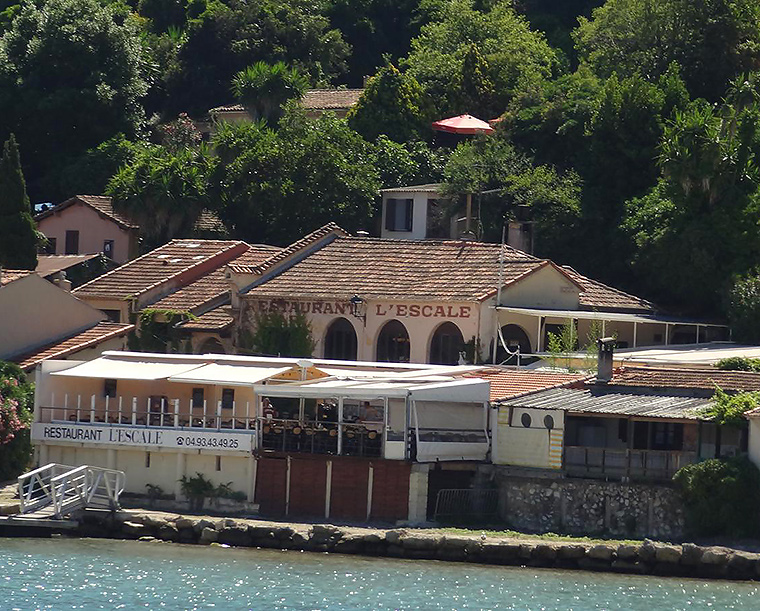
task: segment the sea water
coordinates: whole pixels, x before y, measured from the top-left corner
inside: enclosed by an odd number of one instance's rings
[[[433,561],[413,561],[332,554],[229,548],[113,540],[56,538],[52,539],[0,539],[0,609],[215,609],[310,610],[333,609],[564,609],[637,609],[649,611],[679,609],[760,609],[760,586],[753,583],[651,577],[512,567],[497,567]]]

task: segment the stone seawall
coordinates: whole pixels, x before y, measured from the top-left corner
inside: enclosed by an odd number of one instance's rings
[[[580,536],[599,535],[628,538],[650,538],[664,540],[682,540],[684,535],[684,512],[682,500],[677,490],[669,486],[581,480],[528,478],[509,475],[502,471],[497,471],[497,481],[500,492],[500,515],[514,530],[534,532],[560,532]]]
[[[641,574],[749,580],[760,580],[760,555],[722,547],[704,547],[689,543],[675,545],[646,541],[639,543],[554,541],[545,539],[523,539],[478,535],[465,536],[418,529],[400,529],[384,530],[326,525],[290,524],[226,518],[204,518],[142,512],[85,512],[80,518],[79,536],[84,536],[177,542],[191,544],[220,545],[325,552],[519,566],[546,567]]]

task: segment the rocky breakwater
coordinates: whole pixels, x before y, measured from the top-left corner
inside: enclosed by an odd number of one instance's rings
[[[720,547],[708,547],[687,543],[675,545],[646,540],[641,543],[582,542],[508,538],[482,535],[454,535],[442,532],[413,529],[382,530],[328,525],[289,524],[225,518],[220,519],[122,512],[85,515],[81,519],[80,535],[208,545],[221,545],[382,556],[412,559],[453,561],[515,566],[545,567],[626,573],[748,580],[760,580],[760,554]]]

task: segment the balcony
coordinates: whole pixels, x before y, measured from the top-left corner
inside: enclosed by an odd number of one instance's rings
[[[574,477],[614,479],[619,480],[624,479],[642,481],[669,481],[680,468],[697,461],[697,453],[684,451],[644,450],[627,449],[617,450],[596,447],[574,446],[565,446],[563,466],[568,476]]]

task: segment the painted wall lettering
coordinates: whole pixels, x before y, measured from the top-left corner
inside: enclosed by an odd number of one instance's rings
[[[438,318],[457,319],[468,318],[472,316],[473,307],[468,305],[427,305],[395,303],[384,304],[376,303],[370,311],[377,317],[406,318]],[[256,306],[260,313],[279,312],[285,314],[293,314],[300,312],[304,314],[341,315],[350,315],[351,311],[349,302],[333,301],[304,301],[272,300],[270,301],[259,301]]]

